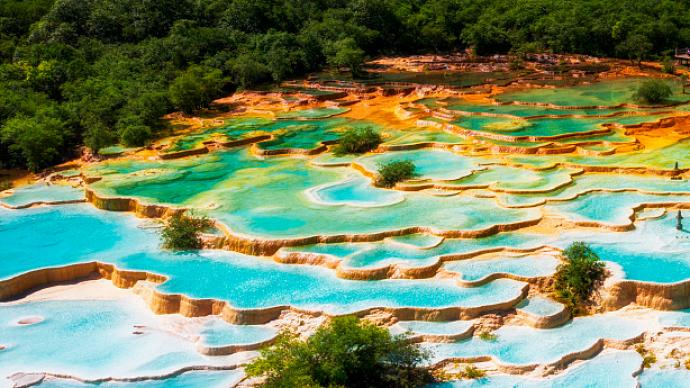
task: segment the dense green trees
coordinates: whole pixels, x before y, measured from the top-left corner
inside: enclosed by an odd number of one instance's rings
[[[637,62],[650,58],[661,58],[675,48],[690,46],[690,4],[669,0],[583,0],[554,2],[550,0],[304,0],[3,0],[0,7],[0,165],[39,168],[74,156],[77,146],[84,143],[96,150],[119,141],[132,146],[145,144],[161,127],[160,116],[175,109],[189,112],[208,107],[210,101],[239,87],[248,88],[261,83],[279,81],[327,66],[349,68],[356,74],[363,60],[374,55],[457,51],[472,46],[477,54],[548,51],[623,57]],[[64,133],[53,135],[58,126]]]
[[[304,342],[290,333],[284,333],[279,336],[275,344],[262,350],[260,356],[247,366],[246,371],[251,376],[260,376],[265,378],[264,387],[394,387],[412,387],[423,386],[432,379],[427,370],[420,367],[421,363],[429,358],[429,354],[420,349],[418,345],[410,342],[403,336],[393,336],[385,329],[363,322],[352,316],[336,318],[320,328]]]

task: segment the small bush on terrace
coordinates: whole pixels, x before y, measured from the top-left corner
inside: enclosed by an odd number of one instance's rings
[[[566,262],[559,265],[554,276],[554,292],[556,299],[564,303],[573,310],[574,313],[578,313],[584,305],[590,301],[593,294],[602,284],[607,275],[605,265],[594,251],[585,242],[574,242],[564,250],[562,259]]]
[[[380,134],[370,127],[365,127],[363,128],[350,128],[341,136],[338,143],[334,149],[334,153],[336,156],[340,156],[348,154],[358,154],[365,153],[374,149],[382,142]]]
[[[395,160],[390,162],[379,165],[378,171],[377,184],[381,186],[389,188],[395,186],[396,183],[412,178],[416,175],[416,167],[412,161],[406,160]]]
[[[205,217],[200,217],[188,216],[180,214],[174,214],[167,222],[162,232],[163,243],[163,247],[167,249],[178,250],[183,250],[198,249],[202,248],[202,242],[200,236],[200,232],[212,226],[212,221]]]
[[[462,378],[473,379],[478,379],[483,378],[486,374],[484,371],[478,368],[474,365],[469,365],[465,366],[464,370],[461,374]]]
[[[490,342],[494,342],[497,341],[498,337],[496,334],[486,331],[479,333],[479,338],[484,341]]]
[[[261,355],[246,367],[246,371],[249,376],[264,377],[263,387],[391,387],[412,387],[423,386],[433,379],[428,370],[419,366],[431,356],[416,344],[411,343],[403,336],[392,336],[387,330],[359,320],[352,316],[334,318],[330,323],[321,327],[305,341],[290,333],[282,333],[274,344],[261,350]]]
[[[652,79],[643,82],[638,88],[634,97],[638,101],[650,104],[655,104],[663,102],[672,95],[672,91],[669,85],[665,81],[657,79]]]
[[[13,186],[11,181],[7,180],[2,180],[4,181],[0,181],[0,192],[11,189]]]

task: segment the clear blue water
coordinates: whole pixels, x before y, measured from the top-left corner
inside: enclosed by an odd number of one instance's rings
[[[448,335],[460,334],[466,332],[475,323],[471,321],[459,321],[441,322],[419,321],[401,321],[397,324],[404,330],[408,330],[416,334]]]
[[[522,257],[488,258],[469,259],[445,263],[444,266],[449,271],[460,273],[463,280],[474,281],[484,278],[494,273],[508,273],[526,277],[532,277],[549,276],[553,274],[559,262],[553,255],[545,255],[535,254],[530,256]]]
[[[635,351],[610,351],[599,355],[592,359],[570,367],[566,370],[556,375],[541,379],[510,375],[495,375],[473,380],[464,380],[432,385],[437,388],[471,388],[480,387],[503,388],[563,388],[567,387],[588,388],[635,388],[637,383],[633,375],[640,367],[642,359]],[[667,385],[666,387],[683,387],[674,385]],[[649,385],[661,387],[657,385]]]
[[[38,386],[42,388],[88,388],[93,387],[116,388],[131,388],[135,387],[152,388],[191,388],[195,387],[216,388],[226,388],[233,385],[245,375],[241,370],[229,370],[227,371],[196,371],[188,372],[165,379],[159,380],[148,380],[133,382],[107,382],[96,384],[83,383],[69,380],[61,380],[51,379],[45,380]]]
[[[690,309],[681,310],[666,312],[661,313],[661,315],[659,319],[661,324],[665,326],[680,327],[686,327],[690,328]]]
[[[685,388],[690,387],[690,370],[676,369],[675,370],[669,369],[664,370],[654,369],[647,369],[638,378],[641,388]]]
[[[564,310],[564,305],[547,298],[537,295],[525,299],[517,305],[517,309],[521,310],[534,315],[541,316],[551,316]]]
[[[590,348],[598,339],[603,338],[618,340],[630,339],[644,332],[648,322],[641,319],[626,318],[610,314],[577,318],[561,327],[549,329],[538,329],[525,326],[515,326],[505,325],[494,332],[498,338],[494,341],[485,341],[475,336],[470,339],[462,340],[455,343],[448,343],[428,345],[435,354],[434,359],[438,360],[451,357],[457,357],[492,356],[505,363],[516,364],[526,364],[555,362],[568,353],[580,351]]]
[[[230,324],[218,318],[214,318],[207,321],[200,332],[201,339],[201,343],[209,347],[214,347],[238,344],[253,344],[269,340],[277,335],[277,330],[270,327],[258,325],[236,325]]]
[[[321,309],[333,313],[347,313],[370,307],[422,307],[477,306],[505,301],[518,296],[524,283],[507,280],[498,281],[479,288],[460,288],[451,280],[421,280],[351,281],[337,278],[332,270],[316,267],[277,264],[271,260],[222,251],[176,254],[160,251],[157,231],[140,229],[132,215],[94,210],[87,205],[72,205],[48,208],[29,209],[21,212],[4,210],[0,230],[0,244],[9,247],[1,253],[0,277],[8,277],[37,268],[91,260],[99,260],[112,263],[123,269],[145,270],[171,277],[159,288],[164,292],[185,294],[197,298],[215,298],[227,301],[239,308],[256,308],[287,305],[311,309]],[[204,278],[189,277],[189,273],[204,273]]]
[[[627,232],[585,231],[565,232],[559,235],[546,235],[518,232],[510,232],[479,239],[447,239],[439,246],[429,249],[418,249],[387,241],[368,243],[321,244],[299,247],[285,248],[284,251],[299,251],[331,254],[341,258],[345,266],[357,268],[371,268],[394,263],[412,267],[427,266],[437,262],[439,256],[476,252],[484,249],[500,247],[520,248],[524,249],[548,245],[564,248],[574,241],[587,241],[603,260],[614,262],[622,267],[627,279],[655,282],[668,283],[690,279],[690,232],[675,230],[675,212],[660,218],[637,223],[634,230]],[[449,263],[445,266],[464,265],[460,262]],[[520,267],[519,271],[530,271]],[[487,263],[487,268],[491,269],[491,264]]]
[[[629,218],[632,208],[642,203],[690,203],[690,196],[682,195],[652,195],[633,192],[611,193],[602,193],[597,192],[584,195],[578,198],[577,201],[570,201],[550,204],[546,206],[547,211],[555,212],[573,221],[594,221],[619,225],[629,223]]]
[[[156,316],[138,299],[105,301],[101,300],[47,301],[12,305],[0,305],[0,343],[8,347],[0,353],[0,376],[5,377],[15,372],[46,372],[70,374],[89,379],[108,377],[129,377],[164,374],[178,370],[183,367],[195,365],[220,365],[229,361],[228,357],[208,357],[199,354],[192,342],[165,330],[160,322],[160,317]],[[41,316],[46,320],[32,325],[17,325],[17,321],[28,316]],[[145,329],[137,329],[134,325],[143,325]],[[134,334],[135,330],[141,330],[144,334]]]

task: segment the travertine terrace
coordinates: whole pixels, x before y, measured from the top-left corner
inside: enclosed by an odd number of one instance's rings
[[[327,73],[285,83],[272,91],[242,91],[216,101],[215,108],[196,118],[174,113],[167,118],[175,133],[144,148],[85,158],[0,194],[0,326],[0,386],[158,381],[185,384],[248,385],[241,368],[283,328],[307,336],[332,316],[354,314],[408,336],[434,353],[430,368],[452,381],[468,362],[488,371],[490,382],[512,384],[585,384],[592,381],[612,381],[613,386],[631,386],[660,379],[690,382],[685,364],[690,358],[690,224],[677,228],[677,216],[690,208],[690,99],[676,79],[649,67],[630,67],[627,63],[582,57],[544,55],[531,58],[520,71],[511,70],[505,58],[425,57],[385,58],[369,63],[366,78]],[[575,317],[551,295],[552,276],[561,261],[561,251],[573,241],[587,241],[607,265],[610,276],[585,315]],[[183,212],[205,215],[214,221],[213,230],[203,236],[205,250],[177,253],[160,249],[159,226],[169,216]],[[67,350],[78,337],[52,342],[47,331],[67,332],[80,319],[109,338],[88,334],[98,345],[112,349],[99,370]],[[384,140],[374,151],[361,155],[337,156],[332,151],[341,134],[352,128],[374,127]],[[414,162],[418,175],[389,189],[377,186],[378,164],[403,159]],[[665,78],[674,93],[664,104],[644,105],[632,97],[637,86],[647,78]],[[126,359],[132,349],[157,345],[161,353],[149,352],[139,361]],[[640,354],[655,351],[658,362],[643,369]],[[48,341],[52,354],[43,354],[31,341]],[[607,366],[616,364],[616,381],[606,374]],[[99,350],[93,343],[84,353],[95,357]],[[496,334],[491,342],[480,337],[487,331]],[[473,382],[457,381],[448,384],[471,387]],[[554,63],[562,64],[560,74],[551,70]],[[102,322],[114,316],[111,328]]]

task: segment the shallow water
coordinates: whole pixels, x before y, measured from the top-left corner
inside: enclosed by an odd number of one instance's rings
[[[523,365],[527,364],[555,362],[569,353],[586,350],[592,346],[600,339],[626,340],[634,337],[644,332],[650,323],[646,320],[621,317],[614,314],[604,314],[595,316],[576,318],[563,326],[551,329],[538,329],[525,326],[515,326],[505,325],[494,332],[496,336],[496,340],[484,340],[478,337],[459,341],[454,343],[432,344],[427,345],[434,353],[434,360],[439,360],[451,357],[461,357],[492,356],[504,363]]]
[[[141,300],[118,301],[73,300],[69,301],[50,301],[0,306],[0,343],[8,347],[0,353],[0,374],[3,378],[15,372],[47,372],[67,374],[89,379],[108,377],[129,377],[166,374],[187,366],[200,365],[221,365],[230,361],[229,357],[210,357],[199,354],[193,343],[163,328],[161,318],[151,313]],[[30,325],[18,325],[17,320],[28,316],[41,316],[45,321]]]
[[[41,202],[51,202],[74,201],[84,199],[84,190],[80,187],[76,187],[66,184],[56,184],[36,183],[28,186],[23,186],[13,189],[13,194],[5,197],[0,197],[0,202],[13,207],[18,207],[25,206]]]
[[[453,388],[486,387],[506,388],[529,387],[551,387],[555,388],[566,387],[578,387],[597,388],[601,387],[614,388],[632,388],[636,386],[637,382],[633,375],[640,367],[642,359],[635,351],[609,351],[599,355],[592,359],[570,367],[565,371],[545,379],[535,379],[527,377],[504,375],[495,375],[478,379],[457,381],[433,385],[434,387]]]
[[[37,386],[43,388],[87,388],[91,387],[124,388],[136,387],[153,388],[186,388],[197,387],[220,388],[226,388],[235,384],[245,375],[241,370],[230,370],[228,371],[216,371],[188,372],[165,379],[155,380],[146,380],[134,382],[107,382],[96,384],[83,383],[67,380],[45,380]]]
[[[548,255],[536,254],[524,257],[484,258],[461,260],[447,263],[443,266],[448,271],[460,273],[463,280],[474,281],[481,279],[495,273],[507,273],[527,277],[536,277],[549,276],[554,273],[559,262],[555,257]]]
[[[497,303],[513,299],[520,294],[523,283],[509,280],[496,281],[482,287],[472,288],[460,288],[451,280],[421,280],[352,281],[337,278],[332,270],[318,267],[278,264],[271,260],[222,251],[175,253],[159,251],[157,231],[138,228],[133,216],[95,210],[86,205],[71,205],[62,207],[28,209],[33,218],[17,211],[1,210],[0,242],[12,248],[2,251],[0,277],[7,278],[37,268],[96,260],[112,263],[121,268],[143,270],[167,276],[171,278],[158,288],[166,293],[181,293],[196,298],[214,298],[227,301],[236,308],[260,308],[288,305],[306,309],[316,309],[334,313],[346,313],[373,307],[412,307],[435,308],[458,306],[466,307]],[[189,273],[205,273],[202,279],[188,277]],[[85,224],[90,234],[86,236],[79,231]],[[32,224],[41,225],[37,231]],[[9,219],[5,214],[16,216]]]

